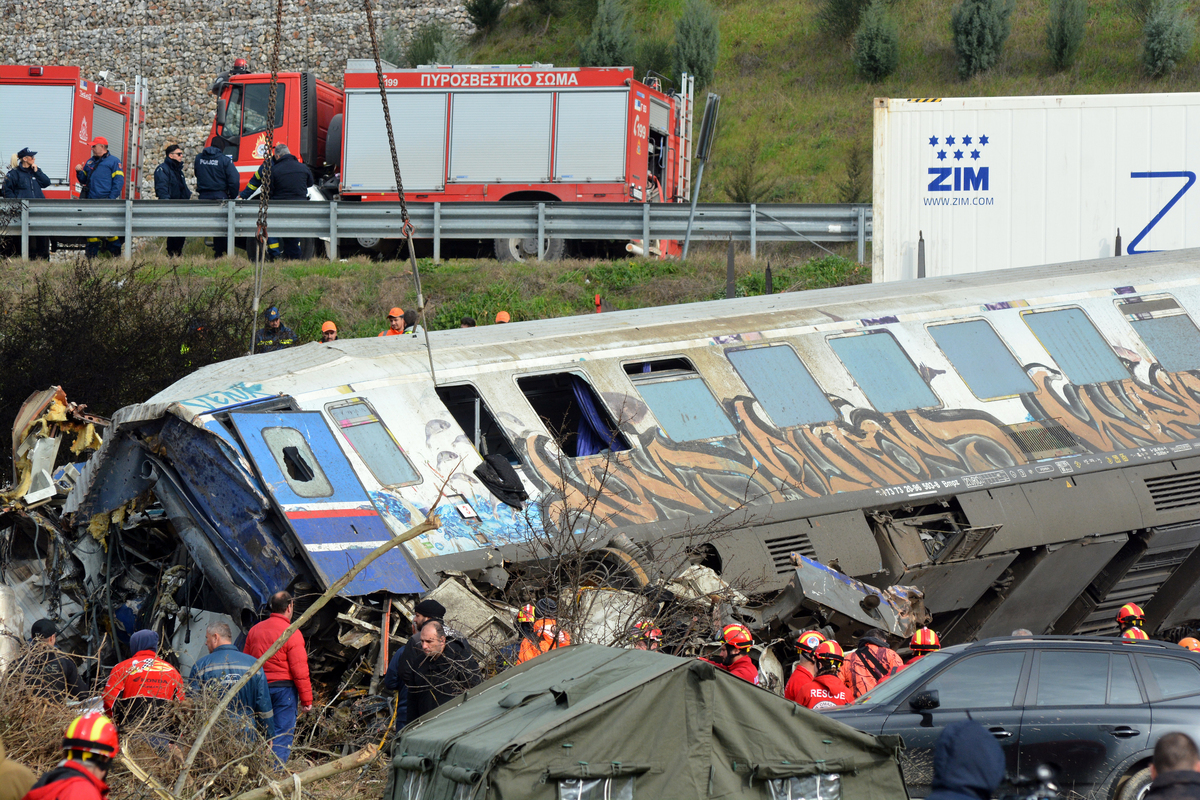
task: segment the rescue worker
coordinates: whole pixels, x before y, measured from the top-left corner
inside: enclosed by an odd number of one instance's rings
[[[1145,615],[1141,607],[1138,604],[1130,602],[1123,605],[1118,611],[1116,617],[1116,621],[1120,629],[1122,636],[1130,629],[1135,628],[1140,630],[1144,627]],[[1132,637],[1135,638],[1144,638],[1142,637]]]
[[[196,184],[196,192],[199,200],[232,200],[238,196],[240,178],[232,159],[216,147],[207,146],[195,158],[193,168]],[[227,238],[223,236],[212,236],[214,258],[219,258],[227,254]]]
[[[500,324],[505,323],[509,323],[511,319],[509,312],[502,310],[497,313],[495,319],[495,323]]]
[[[926,655],[941,648],[939,636],[935,632],[927,627],[922,627],[913,636],[910,642],[910,649],[914,655],[903,666],[909,666],[922,658]]]
[[[1179,645],[1193,652],[1200,652],[1200,639],[1192,637],[1185,637],[1178,642]]]
[[[322,325],[321,332],[322,330],[320,342],[327,343],[335,341],[338,339],[338,330],[336,324],[331,321],[325,321]]]
[[[424,332],[423,327],[418,324],[418,319],[416,311],[410,309],[405,311],[403,315],[403,319],[404,333],[416,336]]]
[[[278,143],[274,148],[269,199],[282,201],[291,200],[308,200],[308,188],[314,185],[313,173],[293,155],[286,144]],[[301,240],[297,238],[289,238],[268,239],[268,248],[274,256],[282,255],[285,259],[299,259],[301,255]],[[239,196],[244,199],[250,197],[263,183],[263,167],[260,166]]]
[[[748,628],[738,622],[724,626],[721,635],[722,649],[717,661],[701,659],[753,684],[758,686],[758,670],[749,654],[753,642],[753,638]]]
[[[1143,641],[1151,639],[1146,632],[1140,628],[1130,627],[1123,632],[1121,638],[1124,640]]]
[[[157,167],[154,174],[155,196],[160,200],[189,200],[193,194],[187,185],[183,170],[183,149],[177,144],[166,145],[164,162]],[[168,257],[181,257],[186,237],[166,237],[166,252]]]
[[[108,152],[108,140],[104,137],[96,137],[91,141],[92,157],[82,164],[75,165],[77,179],[82,186],[81,199],[98,200],[121,199],[124,182],[124,174],[120,160]],[[102,237],[88,237],[85,252],[88,258],[93,258],[103,250],[114,256],[120,255],[124,237],[116,236]]]
[[[207,624],[205,643],[209,653],[196,660],[191,670],[189,682],[191,691],[199,695],[208,690],[214,697],[220,697],[253,667],[257,659],[239,650],[233,643],[232,631],[226,623],[214,621]],[[252,740],[256,726],[266,741],[274,737],[273,706],[265,673],[259,669],[238,692],[227,711],[239,716],[246,737]]]
[[[261,353],[271,352],[293,346],[297,343],[295,333],[281,321],[281,314],[277,306],[271,306],[266,313],[264,328],[256,332],[254,342],[254,353]]]
[[[634,649],[653,651],[659,651],[662,639],[662,631],[649,620],[644,620],[635,624],[631,639]]]
[[[17,163],[5,176],[1,193],[4,198],[13,199],[44,199],[43,188],[50,186],[52,180],[35,164],[36,151],[23,147],[16,155]],[[49,237],[31,235],[29,243],[29,254],[32,259],[49,260]]]
[[[111,719],[98,712],[90,712],[73,720],[65,729],[62,746],[66,758],[51,770],[41,776],[25,796],[25,800],[102,800],[107,797],[109,789],[105,781],[113,759],[120,752],[117,729]]]
[[[130,638],[130,646],[134,653],[132,657],[119,663],[113,668],[103,694],[103,704],[105,709],[120,729],[163,710],[169,703],[184,700],[183,680],[178,671],[168,663],[158,658],[156,653],[159,642],[159,633],[145,629],[135,632]]]
[[[817,668],[816,676],[800,689],[798,703],[807,708],[818,711],[826,710],[848,704],[851,699],[849,690],[838,676],[845,658],[843,651],[837,641],[827,640],[818,644],[813,653]]]
[[[31,645],[35,646],[28,660],[27,668],[32,682],[38,686],[37,693],[59,699],[82,699],[88,694],[88,687],[81,678],[74,662],[67,655],[56,649],[58,629],[51,619],[38,619],[31,628]]]
[[[817,668],[814,654],[817,647],[822,643],[826,641],[826,637],[818,631],[812,630],[801,633],[796,642],[796,648],[798,657],[785,688],[784,697],[797,703],[801,702],[801,692],[807,683],[816,677]]]
[[[856,649],[846,660],[845,681],[851,692],[851,700],[856,699],[872,690],[879,681],[904,665],[903,659],[887,645],[886,635],[879,629],[871,629],[861,636]]]
[[[393,336],[397,336],[404,333],[404,310],[399,307],[392,307],[387,314],[388,324],[388,328],[382,331],[377,335],[378,337]]]
[[[308,713],[313,707],[312,687],[303,634],[298,629],[291,633],[283,647],[267,659],[262,668],[266,678],[271,702],[275,735],[272,741],[272,750],[281,764],[286,764],[292,747],[298,713]],[[291,625],[295,609],[293,596],[288,591],[277,591],[268,600],[269,617],[250,627],[242,651],[257,660],[278,640]]]
[[[559,629],[556,617],[558,604],[551,598],[541,598],[534,604],[532,618],[530,619],[529,606],[524,607],[517,621],[529,623],[529,634],[523,636],[517,663],[522,663],[555,648],[569,646],[572,638],[568,632]]]

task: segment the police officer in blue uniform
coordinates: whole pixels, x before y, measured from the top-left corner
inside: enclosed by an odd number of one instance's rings
[[[169,144],[165,149],[165,160],[154,172],[154,185],[157,200],[190,200],[192,193],[186,183],[183,171],[183,149],[177,144]],[[185,241],[185,237],[166,237],[166,252],[169,257],[181,257]]]
[[[237,197],[240,183],[239,175],[232,159],[216,147],[208,146],[203,149],[194,160],[194,170],[197,194],[200,200],[230,200]],[[223,236],[213,236],[214,257],[219,258],[227,253],[227,238]]]

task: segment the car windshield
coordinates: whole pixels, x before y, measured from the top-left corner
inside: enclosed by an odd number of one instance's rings
[[[895,675],[882,681],[871,691],[855,701],[854,705],[874,705],[891,701],[917,683],[954,654],[939,651],[927,655]]]

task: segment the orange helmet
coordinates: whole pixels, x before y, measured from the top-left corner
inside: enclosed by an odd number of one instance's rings
[[[635,640],[641,640],[662,641],[662,631],[658,628],[654,626],[652,621],[648,620],[644,620],[635,624],[631,638]]]
[[[1192,637],[1185,637],[1178,642],[1179,645],[1191,651],[1200,651],[1200,639]]]
[[[941,648],[940,640],[936,632],[926,627],[922,627],[913,636],[910,642],[910,649],[915,652],[922,653],[927,653],[935,651]]]
[[[1132,626],[1142,627],[1145,617],[1144,611],[1137,603],[1125,603],[1119,610],[1116,617],[1117,623],[1122,627]]]
[[[1150,638],[1146,632],[1140,628],[1136,627],[1132,627],[1122,633],[1122,638],[1126,640],[1148,640]]]
[[[796,642],[796,648],[799,653],[811,659],[817,647],[822,643],[826,641],[826,637],[821,632],[814,630],[801,633]]]
[[[820,643],[814,651],[814,659],[819,662],[831,662],[834,664],[841,664],[844,660],[844,652],[841,646],[835,640],[827,640]]]
[[[724,627],[722,631],[721,638],[724,643],[738,650],[744,651],[748,651],[753,643],[753,639],[750,631],[745,625],[734,623]]]
[[[91,712],[77,718],[68,725],[64,733],[62,749],[77,760],[104,759],[111,759],[119,753],[119,743],[117,730],[111,719],[98,712]]]
[[[531,623],[535,621],[536,617],[536,610],[534,604],[527,604],[522,606],[518,614],[518,622],[527,623]]]

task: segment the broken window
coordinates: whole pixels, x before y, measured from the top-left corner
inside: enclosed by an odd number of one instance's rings
[[[615,778],[576,779],[562,779],[558,781],[558,800],[633,800],[633,777],[617,777]]]
[[[792,348],[786,344],[748,349],[729,350],[726,354],[729,360],[769,417],[779,428],[831,421],[838,416],[822,391]]]
[[[874,407],[883,413],[938,406],[939,401],[907,355],[888,331],[869,333],[829,339],[830,345]]]
[[[1187,314],[1174,299],[1166,295],[1150,297],[1135,297],[1118,303],[1118,308],[1123,314],[1163,368],[1172,372],[1200,369],[1200,331]]]
[[[932,326],[927,330],[975,396],[982,400],[991,400],[1035,391],[1035,386],[989,323],[983,320],[972,320],[961,322]]]
[[[634,385],[654,414],[667,437],[678,442],[736,435],[735,428],[703,380],[688,361],[683,359],[671,359],[664,370],[662,362],[641,362],[637,365],[626,365],[625,369]],[[635,366],[639,367],[636,372],[630,369]]]
[[[297,495],[304,498],[327,497],[333,495],[333,489],[303,435],[298,429],[287,427],[270,427],[262,429],[262,436],[291,490]]]
[[[474,386],[467,384],[452,386],[438,386],[436,392],[455,420],[465,433],[481,456],[498,455],[508,460],[510,464],[519,465],[520,461],[512,445]]]
[[[771,800],[840,800],[841,796],[840,776],[836,774],[821,774],[817,775],[798,776],[768,781]]]
[[[1067,308],[1053,311],[1024,314],[1024,321],[1058,365],[1069,381],[1080,386],[1089,384],[1127,379],[1129,374],[1106,341],[1095,328],[1085,313],[1080,308]]]
[[[588,382],[578,375],[571,373],[557,374],[519,377],[516,382],[550,434],[559,445],[564,455],[572,458],[593,455],[607,451],[617,452],[630,449],[627,441],[617,428],[608,412]]]
[[[390,432],[367,401],[358,398],[327,406],[328,413],[338,426],[342,434],[382,486],[398,486],[420,482],[420,476]]]

